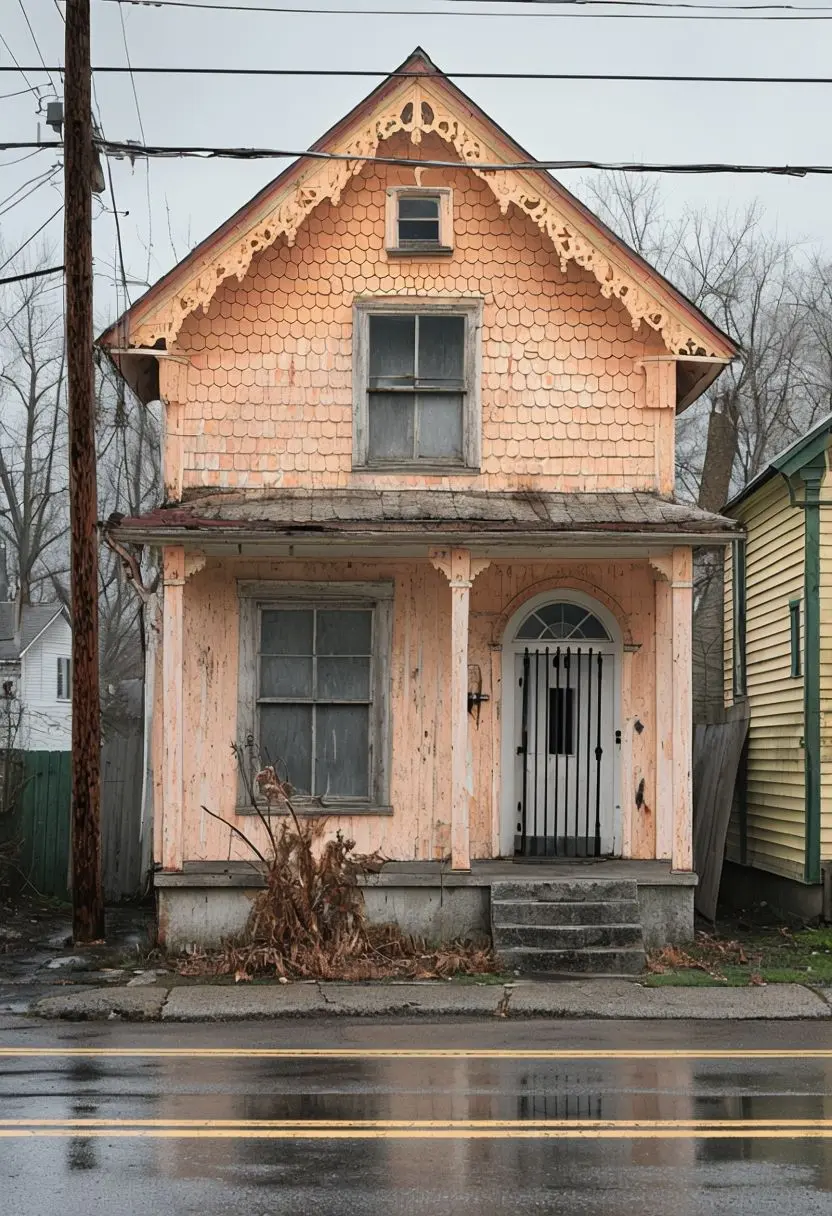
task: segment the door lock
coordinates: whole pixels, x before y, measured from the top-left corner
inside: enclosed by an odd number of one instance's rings
[[[620,746],[622,741],[622,733],[620,729],[615,730],[615,744]]]

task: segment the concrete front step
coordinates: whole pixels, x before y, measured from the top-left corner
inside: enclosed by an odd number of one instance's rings
[[[593,947],[603,947],[612,949],[637,948],[643,952],[642,932],[640,924],[624,924],[531,926],[527,925],[504,925],[494,931],[494,947],[501,957],[512,948],[575,951]]]
[[[492,925],[496,931],[504,925],[569,925],[640,924],[640,908],[637,900],[593,902],[581,902],[577,901],[557,902],[550,900],[538,901],[530,897],[531,891],[523,900],[498,900],[492,898],[491,907]]]
[[[574,902],[590,903],[637,902],[637,882],[632,880],[572,879],[538,881],[531,877],[526,880],[513,880],[493,883],[491,889],[492,901],[501,902],[534,900],[540,902],[548,901],[557,903]]]
[[[556,949],[511,948],[498,952],[503,965],[522,974],[550,974],[633,975],[640,974],[644,966],[644,951],[640,948],[624,948],[589,947],[578,950]]]

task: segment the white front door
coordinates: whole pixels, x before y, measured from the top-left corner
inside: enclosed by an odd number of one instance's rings
[[[591,641],[581,645],[532,645],[516,648],[514,721],[516,741],[515,788],[515,853],[528,856],[587,857],[609,855],[616,851],[615,774],[619,744],[615,729],[616,654],[613,646]]]

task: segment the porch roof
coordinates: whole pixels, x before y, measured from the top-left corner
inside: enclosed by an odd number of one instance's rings
[[[689,543],[726,542],[742,528],[737,521],[645,491],[577,493],[525,491],[510,492],[431,490],[296,489],[260,494],[233,492],[206,494],[135,517],[112,516],[108,528],[117,539],[143,543],[201,545],[220,542],[323,539],[362,542],[429,539],[433,543],[478,543],[526,538],[610,538],[610,534]]]

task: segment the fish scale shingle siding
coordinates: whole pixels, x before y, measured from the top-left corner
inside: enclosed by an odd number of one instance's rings
[[[414,180],[409,170],[368,165],[348,184],[338,205],[322,202],[299,231],[294,247],[278,244],[258,255],[241,284],[232,278],[221,286],[206,312],[190,316],[179,333],[177,346],[189,359],[182,424],[183,487],[365,487],[407,484],[406,476],[352,471],[352,331],[354,299],[367,296],[482,297],[482,457],[480,474],[418,479],[420,485],[441,484],[467,489],[525,489],[532,481],[537,490],[656,489],[658,467],[672,459],[673,410],[645,408],[645,372],[637,366],[644,354],[666,354],[660,338],[643,324],[638,334],[620,302],[602,298],[596,278],[571,262],[562,270],[549,243],[532,220],[513,209],[503,216],[487,184],[464,171],[435,171],[437,181],[454,189],[454,253],[447,257],[390,258],[384,249],[386,187]],[[447,158],[446,146],[434,138],[425,141],[422,155]],[[391,155],[407,155],[411,146],[403,136],[384,150]]]

